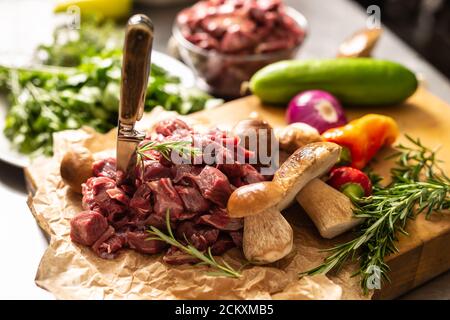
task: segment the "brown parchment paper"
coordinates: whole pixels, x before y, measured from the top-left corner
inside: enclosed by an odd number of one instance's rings
[[[70,228],[70,219],[81,210],[81,196],[73,192],[63,183],[59,174],[59,163],[65,152],[77,145],[83,145],[96,153],[96,157],[101,158],[112,152],[115,146],[115,131],[102,135],[85,128],[78,130],[60,132],[54,135],[54,146],[55,152],[53,158],[36,160],[27,170],[28,177],[35,186],[36,192],[29,200],[30,209],[42,229],[48,234],[50,241],[49,246],[42,258],[36,276],[36,284],[53,293],[57,299],[367,299],[371,297],[362,295],[358,277],[349,277],[354,269],[351,265],[344,267],[339,274],[298,278],[297,274],[319,264],[327,254],[319,251],[343,240],[342,238],[331,241],[321,238],[312,223],[297,205],[291,208],[284,214],[294,228],[294,250],[289,256],[271,266],[248,266],[244,268],[240,279],[207,276],[208,267],[187,265],[171,266],[163,263],[161,255],[145,255],[126,249],[114,260],[105,260],[98,257],[89,248],[72,243],[69,236]],[[239,249],[231,249],[223,257],[236,268],[243,264],[243,256]],[[174,115],[157,109],[151,115],[143,120],[148,129],[155,122]]]

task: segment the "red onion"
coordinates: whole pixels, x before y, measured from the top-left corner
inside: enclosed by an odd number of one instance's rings
[[[310,125],[315,128],[321,133],[331,128],[341,126],[346,124],[347,120],[342,107],[338,100],[328,92],[319,90],[312,90],[308,91],[305,91],[295,96],[290,102],[286,114],[286,120],[289,124],[297,122],[302,122]]]

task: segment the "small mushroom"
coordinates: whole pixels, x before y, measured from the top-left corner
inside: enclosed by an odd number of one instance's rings
[[[313,179],[297,194],[296,198],[298,202],[307,213],[317,228],[321,236],[328,239],[333,238],[347,231],[362,222],[362,219],[355,217],[353,213],[353,206],[351,201],[347,196],[330,186],[320,179]]]
[[[277,208],[278,204],[284,198],[284,190],[278,185],[272,182],[261,182],[243,186],[235,190],[229,199],[227,208],[228,214],[232,217],[244,217],[243,249],[246,259],[256,264],[265,264],[274,262],[281,259],[287,255],[292,251],[293,243],[293,231],[290,225]]]
[[[311,143],[323,141],[318,131],[313,127],[305,123],[297,122],[299,123],[293,123],[281,129],[277,130],[276,135],[279,142],[280,148],[287,152],[292,153],[299,148]]]
[[[272,155],[272,143],[276,138],[272,127],[267,121],[256,119],[249,119],[238,122],[233,129],[233,133],[240,138],[240,145],[246,149],[255,152],[256,165],[268,166]]]
[[[93,175],[92,167],[94,162],[94,159],[91,152],[87,149],[83,147],[78,147],[78,148],[68,151],[64,156],[61,162],[60,167],[60,173],[63,180],[65,184],[69,185],[72,190],[78,193],[81,193],[81,186],[87,179]]]
[[[337,57],[370,57],[371,53],[382,33],[382,28],[366,29],[368,28],[360,30],[347,39],[340,45]]]

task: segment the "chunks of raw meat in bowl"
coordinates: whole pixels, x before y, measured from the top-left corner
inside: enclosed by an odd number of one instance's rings
[[[276,61],[294,58],[306,35],[307,23],[303,15],[292,8],[285,6],[281,0],[204,0],[197,3],[179,13],[173,28],[174,43],[183,61],[195,71],[201,87],[209,91],[216,96],[227,98],[234,98],[241,95],[241,85],[243,81],[248,81],[255,72],[265,66]]]

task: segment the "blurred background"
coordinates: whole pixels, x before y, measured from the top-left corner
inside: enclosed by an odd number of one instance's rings
[[[381,22],[431,64],[450,79],[450,1],[446,0],[347,0],[353,2],[363,13],[369,5],[378,5],[381,10]],[[2,32],[1,38],[0,57],[3,61],[9,54],[17,58],[17,54],[28,55],[33,48],[44,39],[49,39],[54,25],[54,17],[50,14],[56,0],[0,0],[0,27],[8,32]],[[165,51],[168,40],[171,34],[171,26],[178,11],[197,1],[187,0],[133,0],[133,11],[147,13],[155,21],[157,36],[155,40],[158,50]],[[300,9],[312,24],[322,15],[322,20],[327,21],[326,16],[335,14],[338,20],[340,15],[345,15],[348,9],[336,11],[341,5],[341,1],[284,0],[286,4]],[[327,42],[336,40],[336,44],[344,39],[335,38],[331,35],[338,32],[332,30],[332,24],[323,25],[315,24],[312,32],[320,31],[324,38],[328,32]],[[33,30],[33,39],[16,36],[20,34],[27,35],[30,24],[39,27]],[[353,30],[349,28],[347,32],[349,36],[353,31],[363,26],[355,22]],[[347,26],[340,24],[339,29],[344,30]],[[33,11],[34,15],[27,14]],[[114,6],[114,0],[110,4]],[[324,47],[328,44],[320,44]]]
[[[353,0],[364,8],[374,4],[378,5],[381,10],[381,21],[385,25],[398,36],[412,47],[450,79],[450,1],[444,0]]]
[[[378,5],[381,10],[381,22],[386,26],[404,41],[413,48],[448,78],[450,77],[450,1],[444,0],[350,0],[361,6],[363,10],[372,5]],[[182,8],[196,1],[188,0],[136,0],[135,8],[141,8],[146,6],[155,7],[162,11],[167,12],[173,10],[173,7]],[[292,6],[294,3],[309,2],[307,0],[284,1]]]

